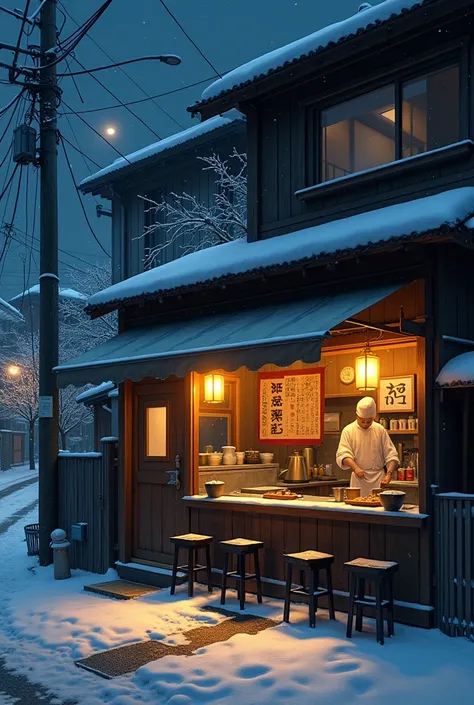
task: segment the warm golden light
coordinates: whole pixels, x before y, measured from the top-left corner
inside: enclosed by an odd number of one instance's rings
[[[391,108],[391,109],[385,111],[381,113],[382,116],[394,123],[396,118],[395,112],[395,108]]]
[[[7,369],[7,371],[10,376],[15,377],[19,375],[20,373],[20,367],[16,365],[9,365]]]
[[[209,374],[204,376],[204,401],[210,403],[220,403],[224,401],[224,376],[219,374]]]
[[[108,126],[105,131],[108,136],[114,136],[116,133],[116,129],[112,126]]]
[[[373,391],[377,389],[379,385],[380,373],[380,358],[371,352],[368,344],[366,350],[361,355],[357,357],[355,362],[356,382],[356,386],[359,391]]]

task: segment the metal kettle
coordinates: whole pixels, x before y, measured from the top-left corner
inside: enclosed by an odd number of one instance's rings
[[[293,455],[289,456],[287,469],[282,472],[279,477],[284,476],[284,481],[290,483],[297,483],[306,482],[309,480],[308,471],[305,460],[300,451],[295,450]]]

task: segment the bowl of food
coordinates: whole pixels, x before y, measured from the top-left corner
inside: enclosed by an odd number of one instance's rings
[[[402,507],[405,501],[406,493],[402,491],[394,490],[384,490],[378,495],[383,507],[387,511],[399,511]]]
[[[264,453],[260,453],[260,457],[262,465],[263,464],[269,464],[273,463],[274,455],[273,453],[268,453],[262,452]]]
[[[206,492],[209,498],[218,498],[222,496],[224,491],[224,485],[225,485],[224,481],[214,480],[209,481],[205,482],[205,486]]]

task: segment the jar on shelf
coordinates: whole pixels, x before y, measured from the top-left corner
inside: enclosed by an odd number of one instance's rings
[[[403,418],[399,419],[399,430],[407,430],[407,419]]]
[[[380,417],[379,420],[380,425],[385,429],[387,429],[387,419],[384,417]]]
[[[405,481],[406,477],[406,472],[404,467],[399,467],[397,473],[397,480],[400,481]]]
[[[408,419],[408,430],[413,431],[417,430],[416,429],[416,421],[414,417],[413,416],[409,416]]]
[[[391,431],[399,430],[399,423],[398,419],[394,418],[391,418],[390,421],[390,425],[389,427]]]

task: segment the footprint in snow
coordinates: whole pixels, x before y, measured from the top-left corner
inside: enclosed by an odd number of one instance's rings
[[[354,693],[358,695],[364,695],[373,688],[374,684],[373,680],[369,677],[361,675],[357,675],[352,677],[349,684]]]
[[[328,664],[324,666],[325,672],[330,673],[346,673],[356,671],[360,669],[360,663],[356,661],[344,661],[340,660]]]
[[[352,655],[354,647],[344,646],[346,645],[342,645],[333,648],[326,658],[328,662],[337,661],[343,659],[350,655]]]
[[[257,678],[264,675],[268,674],[272,670],[270,667],[262,665],[250,665],[248,666],[244,666],[237,670],[235,676],[241,678],[246,679],[250,679]]]

